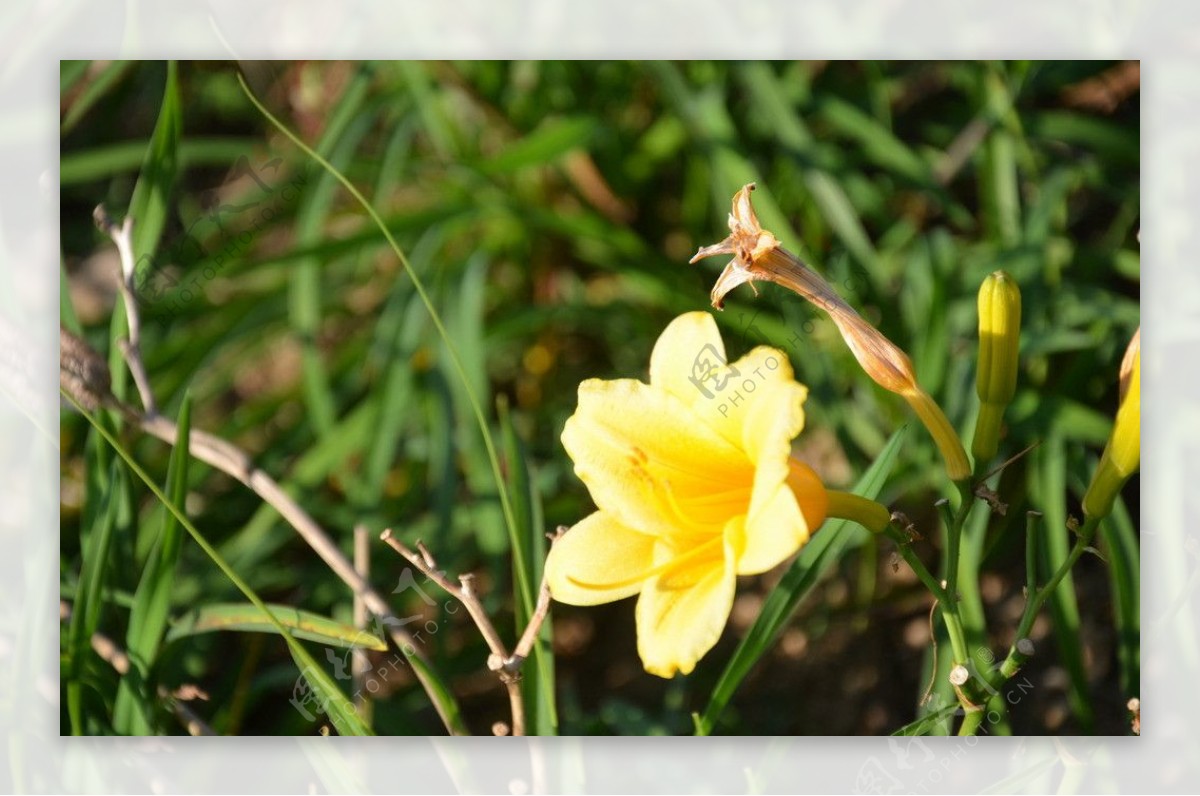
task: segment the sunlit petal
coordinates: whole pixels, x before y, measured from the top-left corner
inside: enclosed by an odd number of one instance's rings
[[[720,525],[723,520],[701,512],[680,518],[679,506],[690,498],[704,496],[718,490],[753,483],[753,470],[744,453],[702,423],[680,399],[635,380],[607,381],[589,380],[580,385],[578,410],[567,422],[561,439],[575,464],[575,473],[585,482],[597,506],[630,527],[649,533],[663,534],[680,524]]]
[[[660,335],[651,355],[650,366],[650,384],[652,388],[664,390],[689,406],[711,393],[715,385],[724,384],[727,365],[726,351],[714,318],[708,312],[688,312],[674,319]]]
[[[639,653],[646,671],[662,677],[670,677],[677,673],[689,674],[697,662],[720,638],[732,607],[736,578],[734,563],[737,554],[730,533],[718,544],[713,547],[712,556],[694,558],[688,566],[665,572],[648,583],[638,600],[636,614]]]
[[[756,490],[757,505],[746,520],[746,538],[744,550],[738,560],[737,571],[740,575],[758,574],[770,570],[790,557],[807,542],[813,532],[824,521],[827,510],[827,493],[814,472],[808,466],[793,459],[789,463],[788,475],[784,481],[771,487],[765,486]]]
[[[642,580],[636,576],[652,571],[654,564],[654,537],[630,529],[605,512],[595,512],[574,526],[554,544],[546,563],[546,577],[553,599],[573,605],[594,605],[613,601],[636,594],[642,587]],[[604,584],[618,584],[606,588]]]

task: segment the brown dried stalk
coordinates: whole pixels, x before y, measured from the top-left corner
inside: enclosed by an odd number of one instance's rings
[[[382,539],[430,580],[434,582],[464,606],[489,647],[488,668],[495,673],[508,692],[512,718],[511,735],[522,736],[526,734],[525,712],[520,683],[522,665],[531,653],[539,631],[548,614],[550,603],[550,591],[544,575],[534,612],[514,651],[510,654],[488,616],[474,588],[474,575],[467,573],[459,576],[459,585],[455,585],[445,573],[438,569],[436,561],[422,542],[418,541],[415,552],[395,537],[389,528],[380,535]],[[507,735],[510,728],[501,721],[492,726],[495,735]],[[567,529],[561,525],[555,533],[548,535],[553,545]]]

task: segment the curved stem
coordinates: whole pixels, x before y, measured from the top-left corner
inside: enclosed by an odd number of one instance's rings
[[[1028,602],[1017,629],[1014,643],[1000,668],[1000,674],[1003,679],[1011,678],[1030,657],[1030,653],[1021,649],[1023,641],[1028,643],[1028,635],[1042,606],[1089,546],[1099,524],[1099,518],[1089,516],[1078,534],[1076,541],[1069,554],[1050,579]]]
[[[425,307],[447,351],[453,367],[464,386],[464,394],[480,430],[495,482],[501,509],[515,546],[515,539],[520,532],[511,503],[497,452],[482,405],[475,393],[457,347],[451,338],[437,309],[419,277],[383,219],[352,182],[326,159],[310,147],[265,108],[246,83],[240,72],[237,77],[243,91],[249,100],[269,122],[294,144],[335,178],[362,207],[379,229],[409,276],[418,295]],[[526,602],[526,610],[531,613],[533,609],[532,591],[522,558],[518,555],[515,559],[518,578],[521,583],[520,598]]]
[[[964,634],[957,613],[950,613],[947,609],[950,604],[950,600],[946,590],[925,566],[898,531],[889,530],[888,535],[896,544],[900,554],[916,575],[938,602],[949,636],[955,663],[966,662],[967,648]]]

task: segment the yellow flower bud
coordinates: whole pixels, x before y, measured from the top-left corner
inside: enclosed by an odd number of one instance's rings
[[[978,295],[979,333],[979,352],[976,384],[981,406],[972,447],[977,463],[989,461],[996,455],[1003,412],[1015,393],[1017,376],[1021,309],[1020,291],[1015,281],[1003,271],[997,271],[985,278]]]
[[[1098,467],[1083,500],[1084,513],[1089,517],[1099,518],[1109,515],[1116,496],[1126,480],[1138,469],[1140,462],[1140,328],[1129,347],[1122,368],[1125,385],[1124,395],[1117,413],[1114,426]]]

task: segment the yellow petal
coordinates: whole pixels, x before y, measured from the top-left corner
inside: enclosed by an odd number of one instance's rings
[[[631,379],[610,381],[589,380],[580,385],[578,409],[565,426],[561,441],[575,464],[575,473],[584,481],[598,507],[631,528],[651,534],[667,534],[680,529],[719,529],[727,518],[705,506],[713,496],[750,488],[754,473],[747,456],[699,420],[684,403],[672,395]]]
[[[737,563],[737,573],[741,575],[759,574],[774,568],[795,553],[809,539],[809,530],[793,492],[784,482],[778,485],[762,498],[755,514],[746,519],[746,542],[744,551]]]
[[[712,509],[725,517],[748,511],[746,550],[738,562],[738,574],[754,574],[767,571],[792,555],[808,539],[809,529],[792,490],[787,487],[791,442],[803,429],[806,388],[795,382],[790,364],[782,351],[760,346],[732,364],[726,364],[715,321],[706,313],[688,313],[673,321],[659,338],[651,363],[651,384],[664,387],[689,404],[693,412],[733,446],[740,449],[756,467],[751,496],[741,493],[739,499],[751,498],[749,505],[735,506],[727,499]]]
[[[746,522],[745,545],[737,564],[737,574],[742,575],[761,574],[779,565],[804,545],[826,517],[828,502],[826,490],[813,470],[803,463],[790,459],[788,475],[783,483],[755,490],[755,506]]]
[[[810,527],[803,514],[794,492],[787,485],[790,472],[791,441],[802,431],[805,417],[803,407],[808,390],[794,381],[790,365],[780,351],[760,346],[734,364],[735,368],[749,377],[740,389],[749,391],[744,403],[730,407],[720,418],[723,434],[740,435],[740,445],[756,466],[752,496],[748,510],[745,550],[738,562],[738,574],[755,574],[769,570],[791,556],[808,539]]]
[[[553,599],[573,605],[594,605],[613,601],[636,594],[643,586],[636,576],[653,568],[655,538],[629,528],[603,512],[595,512],[574,526],[553,545],[546,562],[546,577]],[[614,588],[598,588],[602,584],[621,584]]]
[[[697,311],[683,314],[674,319],[660,335],[651,354],[650,367],[650,383],[652,387],[666,391],[690,406],[699,399],[718,391],[727,380],[724,376],[728,372],[726,351],[715,321],[711,314]]]
[[[731,397],[726,408],[717,412],[723,424],[720,430],[727,436],[739,434],[738,443],[756,463],[763,456],[777,452],[777,442],[781,437],[788,443],[800,433],[804,425],[803,405],[807,397],[807,388],[795,382],[789,361],[781,351],[768,347],[757,347],[732,365],[743,376],[739,388],[745,400],[737,403]]]
[[[727,529],[721,544],[712,546],[712,556],[694,557],[688,564],[664,572],[646,584],[637,603],[636,616],[639,653],[646,671],[662,677],[672,677],[676,672],[687,674],[693,670],[697,662],[719,639],[731,611],[736,581],[734,562],[737,555],[736,545],[740,534],[740,518],[734,518]],[[672,554],[661,544],[655,557]]]

